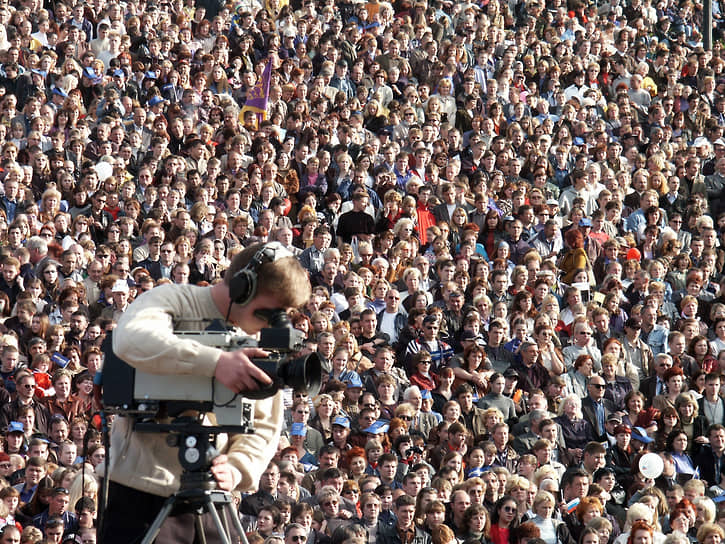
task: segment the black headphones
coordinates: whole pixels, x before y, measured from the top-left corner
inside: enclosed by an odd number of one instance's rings
[[[292,254],[278,242],[273,242],[264,245],[255,253],[251,260],[230,279],[229,286],[229,294],[231,302],[242,306],[247,304],[256,296],[258,285],[258,275],[259,269],[263,264],[272,262],[284,257],[292,256]]]

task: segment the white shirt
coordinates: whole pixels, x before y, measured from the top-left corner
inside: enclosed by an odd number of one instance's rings
[[[396,313],[389,313],[386,311],[384,311],[379,326],[380,331],[389,335],[391,344],[397,342],[397,332],[395,328],[395,319]]]

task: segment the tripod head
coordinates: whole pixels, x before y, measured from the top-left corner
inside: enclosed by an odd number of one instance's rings
[[[167,433],[166,441],[169,447],[178,447],[178,458],[183,471],[180,477],[180,489],[167,499],[143,538],[141,544],[152,544],[156,539],[166,519],[179,507],[186,512],[192,512],[196,517],[195,531],[201,542],[207,542],[202,515],[210,516],[219,537],[213,541],[229,544],[240,541],[244,544],[248,543],[230,492],[219,489],[211,469],[214,459],[220,455],[214,444],[214,439],[218,434],[230,432],[253,432],[251,426],[242,430],[236,426],[202,426],[200,417],[180,416],[167,423],[159,423],[144,421],[137,421],[133,429],[140,432],[157,433]],[[229,521],[235,529],[236,535],[230,533]]]
[[[169,446],[178,448],[178,459],[183,471],[181,477],[181,490],[191,487],[210,489],[216,488],[216,483],[210,470],[214,459],[220,455],[214,444],[216,435],[228,432],[240,432],[239,428],[230,429],[225,426],[206,426],[201,424],[198,418],[187,416],[175,418],[171,423],[136,422],[133,429],[140,432],[167,433],[166,441]]]

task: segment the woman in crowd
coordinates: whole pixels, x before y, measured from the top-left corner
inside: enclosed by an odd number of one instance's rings
[[[567,525],[560,520],[553,518],[556,506],[556,502],[552,494],[546,491],[539,491],[534,499],[533,510],[535,515],[531,520],[540,529],[541,538],[548,544],[572,544],[575,542],[569,532]]]
[[[491,521],[490,534],[490,539],[492,544],[509,544],[509,540],[511,532],[518,524],[517,513],[517,502],[510,496],[507,495],[500,498],[496,503],[493,509]]]
[[[577,458],[581,457],[585,445],[594,439],[593,431],[588,421],[583,418],[581,410],[581,397],[573,394],[567,396],[561,401],[557,416],[554,420],[561,426],[563,433],[563,437],[567,448],[571,450]]]
[[[684,393],[675,400],[675,406],[679,415],[681,428],[686,433],[691,454],[696,454],[700,448],[707,444],[706,430],[708,426],[706,418],[699,414],[699,408],[698,404],[691,395]]]
[[[684,373],[681,367],[673,367],[666,370],[663,376],[663,380],[666,386],[666,391],[661,395],[656,396],[652,402],[653,407],[661,411],[667,408],[674,408],[676,399],[686,388],[686,383]]]
[[[687,433],[680,429],[674,429],[668,436],[665,448],[665,451],[671,454],[675,465],[675,469],[678,475],[683,475],[683,478],[690,478],[695,474],[696,470],[689,452],[689,445]]]

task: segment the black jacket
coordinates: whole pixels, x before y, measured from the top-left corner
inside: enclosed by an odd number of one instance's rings
[[[641,393],[645,396],[645,406],[647,407],[651,406],[653,400],[656,395],[657,387],[657,376],[651,376],[641,380],[639,389]]]
[[[584,418],[590,423],[591,427],[597,441],[602,442],[606,440],[606,435],[598,435],[598,427],[595,407],[593,399],[588,395],[582,399],[582,413]],[[607,417],[613,412],[615,412],[613,403],[605,397],[602,400],[604,411],[604,421],[606,422]]]
[[[389,527],[381,527],[377,536],[377,544],[403,544],[397,530],[397,526],[394,525]],[[417,527],[415,527],[415,536],[410,544],[431,544],[431,538],[429,534]]]
[[[695,467],[699,468],[700,472],[700,479],[706,481],[708,486],[719,486],[725,474],[725,454],[717,458],[710,447],[703,447],[699,453],[693,459]]]
[[[616,444],[611,448],[610,448],[607,454],[607,465],[614,469],[618,479],[620,480],[631,473],[631,467],[634,456],[630,453],[624,452]]]

